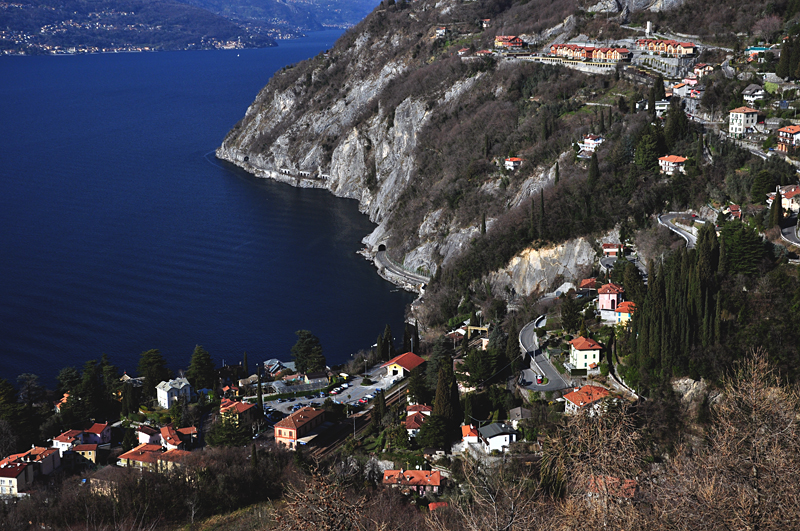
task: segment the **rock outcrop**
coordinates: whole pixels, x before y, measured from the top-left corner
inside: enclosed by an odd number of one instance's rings
[[[510,289],[520,295],[526,296],[533,293],[545,293],[550,291],[564,280],[580,280],[597,260],[597,254],[590,241],[584,238],[578,238],[555,246],[538,249],[527,249],[512,259],[506,267],[489,275],[488,280],[494,293],[500,294]]]

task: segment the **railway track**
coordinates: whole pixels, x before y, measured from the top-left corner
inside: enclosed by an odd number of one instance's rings
[[[334,453],[343,446],[349,436],[354,433],[357,440],[365,432],[372,420],[372,406],[370,408],[344,421],[337,427],[338,433],[336,439],[326,446],[320,446],[315,448],[309,452],[309,456],[312,460],[319,461],[323,460]],[[389,392],[385,397],[387,407],[390,407],[406,397],[406,390],[408,382],[404,381],[398,386]],[[350,422],[354,422],[354,432],[350,431]]]

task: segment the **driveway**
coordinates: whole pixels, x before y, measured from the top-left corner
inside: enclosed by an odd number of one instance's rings
[[[784,225],[781,229],[781,235],[783,239],[787,241],[800,248],[800,238],[797,237],[796,227],[797,221],[797,214],[792,214],[784,223]]]

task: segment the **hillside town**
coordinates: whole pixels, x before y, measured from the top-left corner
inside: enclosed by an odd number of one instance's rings
[[[481,122],[483,150],[457,178],[463,188],[435,185],[439,213],[464,203],[479,221],[464,230],[463,254],[425,269],[386,257],[379,272],[406,278],[405,287],[419,294],[396,338],[388,324],[374,343],[337,366],[311,331],[300,329],[290,353],[272,353],[268,346],[222,367],[198,344],[188,364],[173,372],[159,350],[143,351],[135,373],[119,369],[107,356],[59,371],[56,390],[46,390],[35,374],[20,374],[16,386],[0,379],[0,496],[23,528],[35,525],[29,503],[52,499],[78,500],[60,521],[72,526],[117,511],[130,495],[160,507],[159,519],[193,526],[196,518],[229,518],[208,525],[259,525],[277,529],[460,529],[687,528],[772,528],[797,522],[800,500],[796,492],[798,380],[797,344],[789,338],[798,323],[800,244],[799,124],[796,76],[800,54],[786,51],[800,41],[800,31],[735,51],[646,26],[629,27],[615,39],[489,34],[495,20],[485,17],[466,23],[430,26],[422,38],[435,44],[451,70],[472,80],[506,75],[509,83],[473,99],[494,102],[515,121],[514,142],[492,151],[491,127]],[[372,108],[392,110],[368,127],[406,138],[397,116],[408,112],[406,100],[386,98]],[[294,95],[320,84],[320,68],[280,87]],[[290,180],[331,180],[329,173],[290,170],[288,162],[276,173]],[[437,124],[443,137],[447,118],[466,122],[469,113],[455,104]],[[426,212],[423,225],[411,227],[417,242],[439,219]],[[385,254],[389,235],[364,243]],[[445,150],[426,149],[443,173]],[[496,216],[485,214],[494,196],[506,211]],[[335,63],[326,52],[313,59],[333,71]],[[555,78],[563,83],[553,101],[545,101]],[[420,116],[448,102],[420,103]],[[394,2],[380,5],[385,12],[410,8]],[[402,195],[403,208],[413,214],[410,195]],[[524,67],[530,76],[516,80],[513,72]],[[542,111],[534,127],[524,120]],[[425,81],[411,78],[416,91]],[[467,184],[480,191],[468,197]]]

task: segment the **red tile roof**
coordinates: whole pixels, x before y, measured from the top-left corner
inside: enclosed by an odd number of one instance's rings
[[[108,427],[108,423],[101,424],[97,423],[95,423],[92,427],[87,430],[86,429],[86,433],[91,433],[97,435],[101,435],[104,430]]]
[[[383,485],[390,485],[425,486],[439,486],[441,483],[441,476],[439,471],[411,470],[386,470],[384,472]]]
[[[427,419],[427,416],[421,413],[417,412],[408,416],[405,421],[405,426],[407,430],[421,429],[420,428]]]
[[[175,429],[171,426],[165,426],[160,429],[161,436],[165,443],[172,446],[180,446],[182,443]]]
[[[599,294],[621,294],[625,292],[624,288],[621,286],[613,283],[609,283],[602,286],[598,291]]]
[[[450,503],[446,502],[431,502],[433,503],[429,503],[428,507],[429,511],[434,511],[440,508],[448,507]]]
[[[149,426],[145,425],[139,425],[136,430],[149,436],[151,436],[159,433],[159,431]]]
[[[753,109],[748,107],[739,107],[729,111],[729,113],[744,113],[748,114],[753,113],[758,113],[757,109]]]
[[[55,441],[69,443],[75,442],[79,437],[83,433],[82,430],[69,430],[52,439]]]
[[[95,451],[96,453],[98,445],[96,444],[81,444],[83,445],[78,445],[73,448],[73,450],[77,452],[84,451]]]
[[[409,372],[424,362],[422,358],[411,352],[408,352],[395,357],[384,364],[380,367],[386,367],[395,364],[399,365]]]
[[[596,278],[589,278],[581,281],[579,285],[579,289],[596,289]]]
[[[221,400],[220,413],[228,413],[237,415],[241,414],[254,407],[254,404],[246,404],[242,402],[226,399]]]
[[[478,432],[476,428],[472,426],[461,426],[462,439],[466,437],[478,437]]]
[[[187,451],[177,449],[173,449],[165,452],[158,456],[158,459],[162,461],[178,462],[182,460],[188,456],[192,453]]]
[[[793,126],[789,126],[783,127],[778,130],[779,132],[783,132],[791,134],[795,134],[800,133],[800,126],[792,125]]]
[[[597,350],[602,349],[602,345],[596,341],[592,339],[581,336],[577,337],[568,343],[577,350]]]
[[[518,157],[511,157],[504,159],[509,162],[522,162],[523,159],[522,159]]]
[[[129,451],[120,455],[118,459],[121,461],[125,460],[129,460],[146,463],[156,463],[159,457],[162,452],[162,448],[160,444],[150,444],[144,443]]]
[[[320,415],[324,414],[324,410],[320,410],[310,407],[304,407],[281,420],[273,426],[277,428],[281,428],[298,429]]]
[[[616,312],[621,313],[625,313],[632,314],[636,309],[636,304],[631,301],[625,301],[620,303],[617,307]]]
[[[13,464],[8,464],[1,468],[0,469],[0,477],[7,478],[17,478],[25,469],[29,465],[22,463],[17,463]]]
[[[667,156],[661,157],[658,159],[666,162],[677,163],[683,163],[687,160],[686,158],[674,155],[671,155]]]
[[[564,399],[569,401],[577,406],[582,407],[587,406],[608,396],[610,392],[606,389],[598,386],[586,385],[579,389],[571,392],[563,396]]]
[[[177,429],[178,433],[185,435],[197,435],[198,431],[196,427],[184,427],[186,428],[181,428]]]
[[[432,412],[432,407],[428,405],[410,405],[405,409],[407,409],[407,413],[422,412]]]

